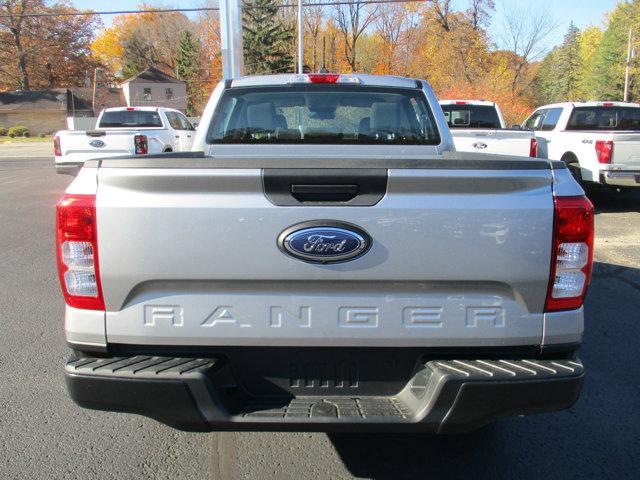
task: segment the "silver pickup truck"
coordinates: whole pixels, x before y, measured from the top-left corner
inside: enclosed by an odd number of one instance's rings
[[[213,92],[194,143],[202,152],[88,161],[57,205],[57,254],[60,280],[66,302],[65,335],[73,353],[65,368],[68,391],[77,404],[87,408],[142,414],[183,430],[270,430],[467,432],[504,416],[565,409],[575,402],[582,387],[583,366],[575,356],[583,334],[583,301],[591,276],[593,245],[593,209],[562,161],[454,152],[450,133],[434,94],[425,81],[391,77],[310,74],[251,77],[220,83]]]

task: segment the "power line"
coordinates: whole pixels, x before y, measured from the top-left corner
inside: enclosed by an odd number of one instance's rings
[[[87,16],[100,15],[116,15],[133,14],[156,13],[190,13],[212,11],[219,11],[219,7],[199,7],[195,8],[177,8],[155,9],[129,10],[99,11],[76,11],[54,12],[27,13],[15,14],[0,14],[0,18],[28,18],[51,17]],[[303,3],[302,7],[318,7],[329,6],[352,5],[384,4],[395,3],[418,3],[427,1],[425,0],[365,0],[361,1],[347,0],[335,0],[333,1],[314,3]],[[273,6],[243,6],[242,9],[259,9],[274,8]],[[276,5],[275,8],[293,8],[297,7],[297,3]]]

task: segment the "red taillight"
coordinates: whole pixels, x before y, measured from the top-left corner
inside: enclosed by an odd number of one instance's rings
[[[584,196],[578,197],[555,197],[554,228],[554,235],[552,249],[552,259],[550,279],[545,307],[545,312],[574,309],[581,307],[591,278],[593,259],[594,212],[592,203]]]
[[[536,138],[532,138],[530,141],[530,148],[529,157],[530,157],[534,158],[538,156],[538,142]]]
[[[134,135],[135,155],[144,155],[148,153],[148,141],[146,135]]]
[[[133,107],[127,107],[126,110],[129,111],[133,111],[136,109]]]
[[[616,105],[612,102],[604,102],[603,101],[602,106],[606,107],[610,107]]]
[[[455,104],[458,105],[465,105],[468,103],[464,101],[456,101]]]
[[[54,155],[57,156],[62,156],[61,148],[60,137],[59,136],[55,136],[53,140],[54,150]]]
[[[85,195],[65,194],[56,205],[56,242],[58,273],[66,303],[72,307],[93,310],[105,310],[99,273],[96,222],[95,195]]]
[[[315,84],[319,83],[332,84],[337,82],[340,76],[339,74],[308,74],[309,82]]]
[[[599,163],[604,164],[610,164],[612,159],[613,154],[614,142],[612,141],[607,141],[599,140],[595,142],[595,147],[597,158]]]

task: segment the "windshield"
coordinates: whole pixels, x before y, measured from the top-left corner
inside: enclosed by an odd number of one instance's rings
[[[244,88],[231,89],[225,93],[215,114],[207,138],[208,143],[229,144],[257,144],[262,143],[285,144],[380,144],[435,145],[441,143],[433,116],[421,91],[416,89],[380,88],[334,85],[294,85],[296,86]]]
[[[466,104],[462,105],[451,104],[447,105],[441,105],[447,122],[450,128],[478,129],[482,128],[497,129],[501,129],[501,124],[495,107],[484,105],[472,105]]]
[[[594,106],[592,107],[578,107],[574,108],[568,123],[566,130],[608,130],[621,131],[640,130],[640,107],[618,107]]]
[[[158,112],[154,111],[130,110],[120,110],[116,111],[108,111],[103,114],[99,124],[97,128],[129,128],[144,127],[149,128],[158,127],[162,127],[162,123]]]

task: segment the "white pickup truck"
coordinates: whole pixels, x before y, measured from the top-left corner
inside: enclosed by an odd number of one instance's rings
[[[581,103],[560,103],[543,106],[534,111],[521,127],[535,130],[537,137],[544,140],[541,144],[541,153],[549,159],[561,160],[565,162],[578,182],[584,186],[595,184],[621,189],[629,187],[640,187],[640,104],[617,102],[600,101]]]
[[[530,157],[539,157],[538,142],[535,133],[530,130],[511,130],[507,129],[501,112],[497,104],[493,102],[480,100],[440,100],[440,104],[451,132],[454,142],[456,151],[489,153]]]
[[[191,150],[195,128],[187,118],[180,111],[168,108],[148,107],[120,107],[104,109],[96,121],[96,130],[82,131],[66,130],[57,132],[54,137],[55,166],[58,173],[75,174],[85,162],[90,159],[187,151]]]

